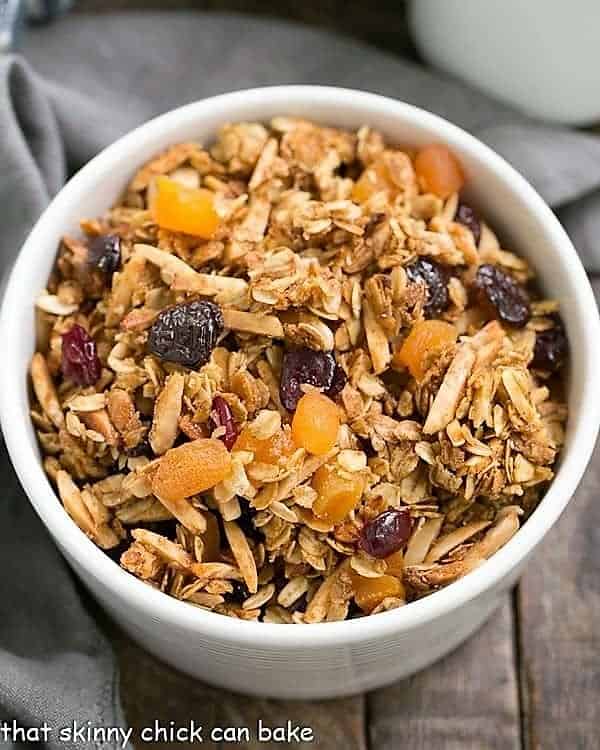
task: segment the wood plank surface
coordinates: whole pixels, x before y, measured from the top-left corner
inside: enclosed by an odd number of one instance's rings
[[[132,642],[113,625],[110,635],[118,654],[121,673],[121,693],[126,717],[134,732],[133,742],[137,748],[151,747],[157,750],[169,750],[175,747],[181,750],[199,746],[190,743],[162,741],[149,745],[139,742],[140,732],[145,727],[152,727],[156,719],[163,726],[188,727],[191,719],[204,727],[202,747],[211,748],[245,747],[250,750],[287,747],[350,750],[366,750],[365,699],[361,696],[321,702],[267,700],[249,697],[210,687],[182,674],[160,662]],[[259,718],[268,727],[284,726],[289,719],[295,726],[311,727],[314,733],[314,741],[297,743],[258,742],[256,729]],[[215,727],[249,727],[252,740],[236,744],[209,740],[209,732]]]
[[[571,504],[529,564],[519,589],[521,672],[524,719],[525,750],[596,750],[600,745],[600,449],[598,444],[590,465]],[[600,279],[593,282],[596,297],[600,300]]]
[[[375,750],[517,750],[521,749],[520,728],[520,714],[514,638],[514,624],[511,596],[507,593],[505,603],[469,641],[445,659],[422,672],[392,686],[375,691],[368,696],[369,746]]]

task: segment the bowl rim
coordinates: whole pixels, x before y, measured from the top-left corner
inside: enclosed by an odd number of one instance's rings
[[[119,599],[155,621],[209,637],[256,648],[262,643],[271,648],[325,647],[369,641],[394,633],[407,632],[445,615],[495,587],[522,563],[554,524],[570,500],[590,459],[600,422],[600,399],[594,397],[594,383],[600,381],[600,356],[591,355],[587,358],[580,420],[572,427],[571,444],[542,502],[516,535],[480,567],[448,586],[405,607],[354,620],[313,624],[309,627],[238,620],[197,608],[157,591],[120,568],[81,532],[64,510],[43,471],[40,460],[31,447],[27,430],[28,415],[21,412],[16,395],[23,385],[14,368],[0,368],[0,419],[11,461],[31,503],[56,542],[83,572],[82,581],[88,576],[108,591],[116,591]],[[90,192],[98,178],[114,164],[131,157],[140,140],[163,135],[184,123],[200,122],[211,108],[232,109],[243,103],[264,106],[299,104],[308,105],[335,101],[348,109],[363,109],[439,132],[441,141],[457,147],[475,161],[483,162],[547,228],[549,241],[559,250],[564,272],[570,275],[577,290],[576,308],[586,308],[587,321],[581,332],[587,352],[594,353],[600,336],[600,319],[591,286],[572,243],[549,207],[523,177],[498,154],[461,128],[438,116],[403,102],[368,92],[330,86],[288,85],[239,90],[193,102],[151,119],[105,148],[70,179],[42,214],[23,245],[8,281],[0,314],[0,335],[8,361],[20,334],[9,325],[13,308],[33,303],[26,283],[28,267],[46,228],[79,192]]]

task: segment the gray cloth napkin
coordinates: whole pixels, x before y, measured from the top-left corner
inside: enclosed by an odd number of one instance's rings
[[[9,265],[34,221],[71,172],[128,129],[165,110],[210,95],[239,88],[282,83],[334,84],[368,90],[408,101],[442,115],[477,135],[511,161],[558,211],[588,268],[600,269],[600,251],[594,248],[594,237],[600,234],[600,137],[534,121],[461,84],[407,60],[377,51],[354,41],[304,27],[234,15],[180,14],[130,14],[65,18],[51,27],[28,31],[21,55],[0,57],[0,205],[4,219],[0,236],[0,258],[4,268]],[[0,510],[0,716],[37,727],[44,720],[59,727],[73,720],[107,726],[122,723],[111,649],[86,611],[70,574],[22,494],[4,455],[1,467],[5,480]],[[87,747],[85,743],[59,744],[54,737],[48,747]]]

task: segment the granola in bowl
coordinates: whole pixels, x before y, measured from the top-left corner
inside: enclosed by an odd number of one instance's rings
[[[183,142],[158,155],[135,174],[121,199],[104,217],[81,220],[82,237],[63,237],[53,275],[37,301],[37,350],[31,363],[32,413],[47,470],[66,510],[81,530],[131,574],[177,599],[233,617],[277,623],[310,623],[347,619],[402,606],[466,575],[506,543],[537,505],[552,478],[567,415],[561,387],[568,346],[556,303],[538,295],[533,271],[522,257],[502,248],[494,232],[460,196],[465,177],[459,161],[441,144],[412,149],[389,143],[367,126],[354,133],[281,116],[269,123],[225,124],[210,148]]]

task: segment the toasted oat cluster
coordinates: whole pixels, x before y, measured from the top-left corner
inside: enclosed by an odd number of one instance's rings
[[[538,297],[528,262],[502,247],[493,231],[459,195],[466,176],[449,149],[436,143],[416,151],[386,143],[381,134],[365,126],[355,133],[279,116],[267,126],[257,123],[225,124],[211,147],[190,143],[176,144],[137,171],[119,203],[103,217],[81,221],[81,237],[64,237],[47,289],[37,298],[37,351],[31,363],[32,413],[48,472],[66,510],[81,530],[125,569],[149,585],[190,604],[237,618],[275,623],[313,623],[350,618],[402,606],[456,580],[484,562],[512,537],[543,495],[563,439],[567,412],[560,383],[568,347],[555,302]]]

